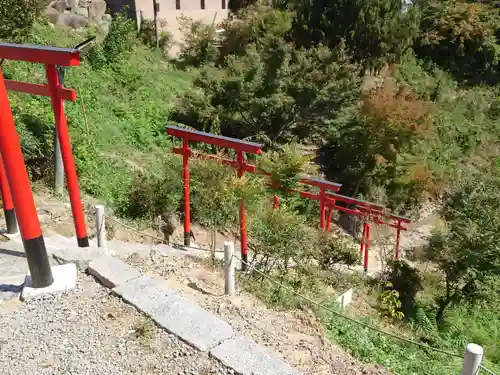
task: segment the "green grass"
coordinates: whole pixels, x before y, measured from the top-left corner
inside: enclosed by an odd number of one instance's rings
[[[158,51],[154,51],[136,42],[131,49],[118,56],[114,64],[98,70],[92,68],[85,59],[81,66],[66,68],[65,86],[76,90],[78,98],[76,103],[66,103],[65,107],[81,188],[87,193],[104,199],[109,203],[119,206],[123,204],[136,173],[130,165],[141,165],[149,169],[161,164],[163,157],[170,152],[171,143],[164,134],[164,126],[177,96],[190,85],[190,74],[177,69]],[[20,93],[10,93],[11,102],[26,159],[31,160],[51,154],[54,122],[49,99]],[[56,29],[40,24],[35,26],[31,42],[46,45],[71,46],[85,39],[88,35],[68,30]],[[8,78],[39,83],[45,82],[43,67],[35,64],[8,61],[4,63],[3,68]]]
[[[274,284],[242,278],[242,285],[267,304],[275,308],[284,309],[295,309],[305,307],[316,311],[322,322],[327,336],[331,341],[343,348],[354,357],[364,362],[380,364],[396,375],[420,375],[425,374],[440,375],[459,374],[463,365],[462,354],[467,343],[478,343],[485,349],[485,359],[482,364],[497,374],[500,370],[498,359],[498,330],[500,323],[500,315],[497,311],[483,308],[470,312],[462,307],[451,309],[447,315],[447,325],[443,332],[434,332],[434,340],[420,340],[420,335],[413,331],[407,323],[402,322],[398,323],[381,317],[374,311],[362,311],[366,316],[359,317],[359,312],[353,307],[341,312],[362,322],[413,341],[455,353],[458,358],[423,348],[394,338],[350,321],[331,312],[332,309],[338,311],[331,298],[320,292],[324,287],[317,283],[313,288],[300,292],[317,301],[323,301],[324,309],[320,309],[283,289],[279,291]],[[374,293],[373,289],[366,286],[355,277],[345,275],[344,278],[356,284],[357,293]],[[343,281],[340,289],[346,289]]]

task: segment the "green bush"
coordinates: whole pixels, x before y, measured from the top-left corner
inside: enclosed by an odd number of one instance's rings
[[[125,9],[115,15],[112,21],[110,29],[103,42],[92,49],[88,57],[88,59],[94,69],[100,69],[106,66],[112,68],[114,64],[118,61],[123,54],[127,52],[129,53],[135,43],[137,43],[135,24],[127,15]]]
[[[391,288],[395,290],[398,294],[398,297],[401,303],[400,311],[403,311],[405,317],[410,317],[413,315],[416,305],[417,294],[423,290],[422,282],[418,270],[401,260],[391,260],[388,264],[388,269],[386,277],[386,280],[391,283]]]
[[[45,9],[48,4],[48,0],[2,0],[0,7],[0,41],[15,42],[19,43],[25,41],[29,36],[32,30],[34,24],[42,15]]]
[[[333,236],[328,233],[319,233],[316,247],[318,254],[316,257],[320,266],[325,270],[331,270],[335,269],[335,266],[339,264],[344,264],[350,266],[360,264],[361,258],[359,251],[352,240],[341,235]]]
[[[143,44],[153,48],[157,48],[156,37],[156,33],[154,21],[150,20],[143,20],[140,31],[139,36]],[[158,40],[158,48],[167,54],[172,45],[172,37],[170,33],[166,31],[159,31]],[[163,29],[168,25],[160,20],[158,22],[158,29]]]
[[[179,56],[180,61],[187,66],[199,67],[208,64],[212,64],[216,62],[219,57],[218,42],[217,44],[218,38],[215,26],[213,25],[208,25],[201,21],[194,21],[184,17],[182,20],[181,28],[184,34],[184,43]]]

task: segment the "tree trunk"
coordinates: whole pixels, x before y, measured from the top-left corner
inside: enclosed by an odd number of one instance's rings
[[[446,308],[450,305],[451,301],[451,298],[447,297],[440,302],[438,310],[435,317],[437,325],[439,328],[444,322],[444,315]]]

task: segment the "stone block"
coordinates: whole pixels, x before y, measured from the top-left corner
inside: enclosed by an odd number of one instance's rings
[[[110,256],[104,255],[90,262],[88,269],[89,273],[94,276],[104,285],[109,288],[113,288],[133,279],[140,277],[141,273],[135,268],[127,264],[121,260]]]
[[[156,323],[188,344],[205,352],[233,336],[233,330],[228,324],[215,316],[183,298],[178,294],[165,288],[160,282],[145,276],[141,276],[115,288],[114,292],[121,296],[124,300],[133,305],[143,312],[149,314]]]
[[[251,375],[255,374],[264,375],[302,375],[300,372],[292,368],[281,359],[271,354],[263,347],[243,336],[238,336],[221,344],[210,351],[210,355],[217,359],[225,365],[235,370],[236,374],[247,375]]]
[[[21,295],[21,299],[23,300],[44,294],[48,294],[75,289],[76,285],[77,274],[76,265],[72,263],[61,265],[51,267],[54,280],[51,286],[40,288],[32,288],[32,280],[30,275],[26,275],[23,289]]]
[[[59,264],[72,263],[76,264],[81,270],[87,270],[89,262],[100,257],[100,256],[104,255],[104,249],[100,248],[95,248],[89,247],[85,248],[81,248],[74,246],[76,247],[69,247],[65,249],[56,249],[51,252],[53,257]]]

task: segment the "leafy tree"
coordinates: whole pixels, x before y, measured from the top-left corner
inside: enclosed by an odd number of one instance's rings
[[[371,188],[380,186],[386,189],[394,205],[400,204],[411,206],[420,198],[422,192],[432,188],[433,178],[432,173],[427,167],[420,152],[421,142],[434,134],[431,108],[427,102],[415,97],[406,86],[394,87],[387,81],[384,86],[376,89],[367,94],[360,108],[349,116],[344,123],[339,124],[336,131],[329,134],[328,143],[324,148],[323,163],[330,178],[343,184],[348,193],[355,196],[360,193],[368,194]]]
[[[475,2],[467,2],[456,0],[435,1],[423,0],[418,4],[422,11],[421,34],[415,46],[416,50],[421,57],[430,57],[437,63],[449,70],[461,78],[476,82],[498,82],[499,72],[500,44],[497,42],[500,35],[500,10],[492,4],[486,4]]]
[[[442,324],[447,307],[462,301],[473,302],[486,299],[499,292],[500,284],[500,248],[497,239],[500,228],[500,218],[498,208],[498,204],[500,197],[500,178],[498,174],[498,167],[481,170],[482,174],[469,172],[469,176],[456,187],[454,193],[449,196],[442,213],[444,218],[448,224],[447,231],[434,234],[426,250],[426,255],[430,261],[435,262],[439,269],[443,273],[445,284],[445,291],[438,299],[438,309],[436,315],[436,321]]]
[[[22,42],[29,34],[35,21],[40,17],[48,2],[44,0],[2,0],[0,7],[0,40],[12,42]]]
[[[414,39],[418,32],[418,13],[416,7],[410,7],[407,12],[403,12],[403,0],[299,0],[292,6],[296,11],[297,15],[293,31],[293,39],[298,45],[303,46],[320,43],[332,47],[338,45],[343,39],[354,59],[363,64],[367,68],[377,69],[387,63],[392,63],[398,60],[412,45]]]
[[[195,88],[183,97],[180,103],[180,111],[173,119],[198,128],[240,138],[262,141],[269,145],[290,141],[295,137],[300,137],[303,141],[321,138],[329,125],[337,116],[343,106],[352,104],[358,98],[358,75],[356,66],[352,65],[342,46],[334,50],[323,47],[296,50],[292,45],[277,37],[270,37],[261,42],[250,44],[243,56],[227,56],[224,69],[206,68],[194,82]]]

